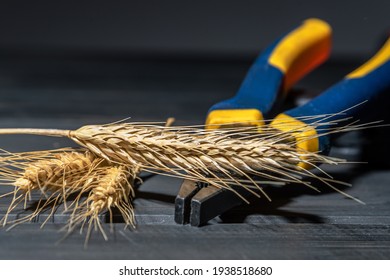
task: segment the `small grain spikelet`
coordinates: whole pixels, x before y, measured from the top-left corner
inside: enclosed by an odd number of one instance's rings
[[[54,158],[32,162],[25,168],[24,172],[20,178],[16,180],[14,184],[19,190],[27,192],[38,189],[43,192],[54,192],[64,188],[68,192],[77,191],[77,186],[84,182],[80,179],[86,176],[86,172],[87,172],[102,164],[103,160],[86,151],[87,152],[66,152],[54,154]]]
[[[17,205],[24,201],[24,208],[26,208],[27,201],[31,199],[33,192],[39,195],[38,202],[33,213],[23,218],[11,222],[16,223],[31,220],[38,215],[46,208],[50,207],[53,209],[47,219],[49,219],[58,204],[63,202],[66,208],[66,200],[72,194],[86,188],[91,181],[88,174],[100,166],[104,164],[104,160],[97,157],[88,151],[74,151],[69,149],[67,150],[45,151],[27,153],[11,154],[2,157],[2,165],[0,169],[2,174],[2,181],[6,181],[15,187],[13,193],[13,198],[6,214],[3,219],[3,225],[7,224],[7,219],[11,211],[15,209]]]
[[[90,209],[91,213],[99,213],[104,210],[110,210],[113,206],[121,210],[122,208],[122,203],[129,203],[130,199],[135,196],[133,187],[137,172],[136,170],[131,170],[124,166],[112,166],[105,168],[106,169],[102,176],[97,180],[96,185],[92,190],[89,198],[90,202]],[[133,224],[133,216],[131,212],[128,216],[124,216],[126,224]],[[123,211],[124,214],[126,211]]]
[[[96,230],[100,230],[106,240],[107,236],[104,231],[99,218],[100,214],[108,211],[110,216],[110,224],[113,220],[113,208],[117,208],[124,220],[126,226],[134,226],[134,210],[132,206],[131,201],[134,196],[134,187],[135,181],[139,172],[139,168],[131,168],[121,165],[114,166],[105,166],[99,168],[89,175],[93,180],[90,186],[79,193],[89,192],[88,197],[82,202],[75,206],[69,221],[68,230],[69,232],[73,231],[75,227],[81,224],[81,232],[86,223],[88,223],[88,227],[86,241],[87,244],[93,225]]]

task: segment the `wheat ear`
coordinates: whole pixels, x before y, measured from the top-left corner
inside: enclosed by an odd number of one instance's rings
[[[113,221],[112,208],[118,209],[124,220],[126,226],[134,226],[134,212],[131,201],[134,196],[134,184],[140,169],[110,164],[103,159],[95,156],[88,151],[75,151],[69,149],[54,151],[42,151],[23,153],[7,153],[0,158],[1,165],[2,181],[7,181],[14,185],[13,198],[2,224],[6,225],[8,215],[20,203],[24,200],[26,205],[28,197],[30,199],[31,193],[36,192],[41,195],[33,213],[25,217],[12,221],[12,226],[8,230],[21,223],[30,221],[37,216],[45,209],[51,207],[48,217],[41,225],[42,228],[54,212],[57,206],[61,203],[65,204],[68,197],[73,195],[65,212],[73,212],[67,225],[69,234],[77,226],[81,224],[81,230],[88,221],[88,227],[85,244],[87,245],[93,225],[100,230],[105,239],[108,239],[100,223],[99,214],[109,211],[111,225]]]
[[[260,183],[302,183],[313,188],[308,182],[302,180],[302,176],[318,178],[330,186],[333,180],[325,175],[320,177],[298,166],[301,161],[314,167],[321,163],[338,164],[345,161],[305,151],[297,150],[291,138],[291,133],[298,133],[315,127],[328,126],[333,123],[322,123],[317,119],[309,125],[301,127],[295,131],[281,132],[266,126],[259,132],[258,128],[249,127],[228,129],[206,130],[195,127],[166,127],[158,125],[138,123],[117,123],[105,125],[95,125],[85,126],[75,131],[65,130],[6,129],[0,130],[0,134],[8,134],[23,133],[53,136],[65,136],[110,162],[131,166],[138,166],[143,170],[159,173],[166,172],[173,176],[206,182],[220,188],[230,188],[230,184],[237,184],[256,194],[252,189],[254,185],[266,196],[261,187]],[[343,130],[343,128],[335,128],[331,133]],[[351,125],[344,130],[353,129]]]
[[[101,167],[95,170],[90,174],[90,178],[93,178],[93,182],[86,188],[80,192],[80,200],[82,194],[88,192],[88,197],[82,202],[77,204],[72,211],[68,226],[68,232],[72,232],[76,226],[81,225],[80,231],[82,232],[85,224],[88,224],[85,246],[87,244],[93,227],[97,230],[99,229],[106,240],[108,239],[101,224],[99,217],[101,213],[108,211],[111,225],[113,221],[113,215],[112,208],[118,209],[124,220],[126,226],[134,226],[134,210],[132,206],[131,201],[134,196],[134,184],[140,169],[119,165],[117,166],[107,166]]]
[[[6,181],[15,186],[13,193],[13,199],[3,219],[3,225],[7,224],[7,218],[11,211],[15,209],[17,205],[24,201],[24,208],[26,208],[27,201],[31,200],[31,196],[34,191],[39,193],[40,197],[33,213],[19,220],[13,221],[13,223],[17,223],[31,220],[37,216],[44,208],[51,206],[52,210],[45,222],[49,219],[58,204],[63,202],[66,208],[66,199],[72,194],[78,192],[90,183],[89,173],[104,164],[105,160],[97,157],[88,151],[81,152],[77,152],[70,150],[59,150],[57,151],[43,151],[27,153],[11,154],[1,157],[2,166],[0,168],[0,172],[2,176],[2,181]]]

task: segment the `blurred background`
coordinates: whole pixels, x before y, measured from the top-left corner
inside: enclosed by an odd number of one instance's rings
[[[2,1],[0,13],[1,48],[22,51],[81,51],[133,53],[176,55],[238,56],[255,54],[277,37],[308,17],[319,17],[329,22],[334,28],[334,56],[355,56],[366,55],[371,51],[376,41],[389,26],[388,17],[390,2],[386,0],[356,1],[317,1],[303,0],[289,1],[277,0],[269,1],[247,0],[205,0],[191,1],[169,0],[121,0],[111,2],[100,0],[56,1]]]
[[[177,0],[145,0],[141,1],[123,0],[110,2],[99,0],[60,1],[1,1],[0,12],[0,116],[27,119],[34,117],[69,118],[90,117],[94,119],[102,117],[116,119],[130,116],[136,119],[160,121],[172,115],[185,121],[203,122],[208,108],[217,101],[234,94],[252,61],[261,50],[277,38],[310,17],[318,17],[329,22],[334,30],[334,45],[331,60],[301,83],[306,88],[318,91],[332,84],[365,60],[376,51],[390,28],[388,17],[390,2],[385,0],[357,1],[320,1],[298,0],[294,1],[216,0],[181,1]],[[161,106],[162,100],[170,100]]]

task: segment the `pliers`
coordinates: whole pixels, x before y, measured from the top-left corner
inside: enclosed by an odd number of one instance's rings
[[[331,27],[325,22],[318,19],[308,19],[298,27],[276,41],[259,56],[251,67],[238,92],[234,97],[216,104],[209,110],[206,122],[206,128],[213,129],[226,125],[253,125],[261,127],[265,124],[265,119],[270,117],[278,101],[284,98],[291,86],[328,58],[331,47]],[[374,57],[317,97],[302,106],[278,114],[268,125],[273,128],[290,134],[295,141],[297,149],[324,154],[329,153],[331,143],[330,136],[325,132],[331,128],[325,125],[317,126],[312,125],[310,120],[301,117],[327,115],[326,123],[340,118],[339,112],[343,112],[342,117],[361,117],[365,106],[357,104],[366,104],[380,94],[390,89],[390,38]],[[211,219],[242,203],[242,198],[233,192],[185,179],[175,200],[175,221],[180,224],[189,223],[193,226],[199,226],[207,222]],[[302,168],[309,169],[314,167],[303,162],[298,164]],[[248,195],[244,191],[239,195]]]

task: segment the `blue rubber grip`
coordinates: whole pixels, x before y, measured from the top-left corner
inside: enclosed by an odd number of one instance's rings
[[[283,113],[295,118],[327,114],[334,115],[326,118],[325,122],[333,121],[347,117],[351,117],[359,119],[365,117],[365,108],[374,98],[380,94],[390,90],[390,60],[361,77],[355,78],[346,78],[330,88],[320,95],[304,105],[285,112]],[[326,154],[330,150],[328,136],[319,136],[319,150]],[[324,133],[330,127],[325,125],[320,127],[318,134]],[[302,119],[302,121],[310,124],[310,121]],[[341,115],[337,114],[343,112]]]
[[[209,111],[231,109],[257,109],[264,114],[267,114],[271,109],[282,86],[284,75],[281,70],[269,64],[269,58],[275,48],[284,36],[282,36],[266,49],[255,61],[248,72],[239,90],[235,96],[231,98],[218,103],[212,106]]]
[[[327,23],[319,19],[312,18],[306,20],[300,25],[282,36],[267,48],[255,61],[248,72],[236,95],[211,107],[209,114],[213,111],[239,109],[254,109],[260,112],[264,118],[269,113],[274,106],[277,98],[287,92],[289,88],[308,73],[318,66],[328,58],[331,46],[331,28]],[[230,122],[233,119],[228,118]]]

